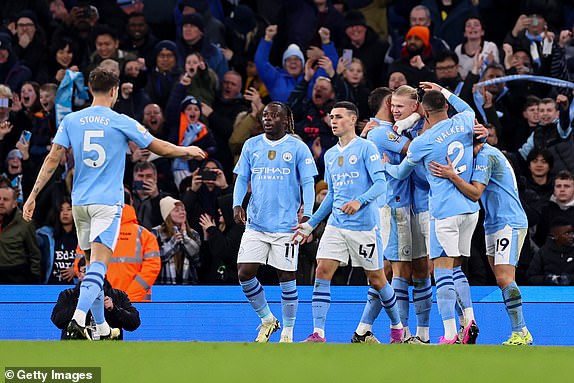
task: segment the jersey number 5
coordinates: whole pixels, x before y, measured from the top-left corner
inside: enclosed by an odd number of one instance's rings
[[[97,158],[94,159],[86,158],[83,159],[84,164],[90,167],[97,168],[103,165],[106,159],[106,153],[103,146],[97,143],[92,143],[92,138],[104,138],[104,131],[98,130],[87,130],[84,132],[83,149],[84,152],[88,152],[95,151],[97,154]]]

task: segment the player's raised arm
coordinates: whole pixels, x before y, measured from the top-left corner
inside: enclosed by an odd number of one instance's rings
[[[184,157],[189,157],[201,160],[205,158],[206,154],[203,150],[196,146],[190,146],[184,147],[175,145],[169,142],[156,138],[155,137],[147,148],[152,152],[158,155],[171,158]]]
[[[27,221],[31,221],[35,208],[35,199],[51,178],[58,166],[62,155],[66,152],[66,148],[58,144],[53,144],[50,151],[46,157],[30,194],[26,202],[23,207],[23,218]]]
[[[474,111],[471,106],[459,97],[454,94],[447,89],[442,87],[441,86],[431,82],[421,82],[419,86],[426,91],[431,90],[436,90],[442,93],[448,102],[458,113],[467,112],[472,113],[474,119]]]

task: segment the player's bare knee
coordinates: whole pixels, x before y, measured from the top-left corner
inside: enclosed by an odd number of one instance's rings
[[[278,276],[279,282],[287,282],[291,281],[296,280],[296,273],[287,271],[277,270],[277,274]]]
[[[418,279],[423,279],[429,277],[430,273],[429,272],[429,264],[427,256],[422,258],[416,259],[412,261],[412,277]]]
[[[238,266],[238,276],[239,280],[243,282],[246,281],[250,280],[256,277],[258,268],[258,265],[256,264],[239,263],[237,266]]]

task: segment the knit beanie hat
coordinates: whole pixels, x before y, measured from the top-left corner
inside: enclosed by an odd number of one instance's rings
[[[303,67],[305,64],[305,59],[303,53],[297,44],[290,44],[283,54],[282,62],[284,67],[287,59],[292,56],[296,56],[301,60]]]
[[[183,16],[182,21],[182,26],[186,24],[190,24],[195,26],[202,32],[204,32],[204,23],[203,16],[199,13],[196,13],[192,14]]]
[[[186,108],[187,106],[191,104],[196,105],[199,109],[201,114],[202,107],[201,109],[201,103],[193,96],[188,96],[184,98],[180,105],[181,106],[180,110],[183,112]]]
[[[424,26],[414,26],[409,29],[409,30],[406,35],[405,40],[409,40],[407,39],[412,36],[416,36],[417,37],[423,41],[424,45],[428,47],[430,44],[430,32],[428,28]]]

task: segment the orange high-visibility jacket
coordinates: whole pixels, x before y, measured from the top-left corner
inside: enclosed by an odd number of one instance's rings
[[[107,271],[107,278],[114,288],[125,291],[132,302],[142,302],[151,301],[151,287],[155,281],[161,269],[161,262],[158,243],[154,235],[143,227],[138,225],[136,213],[133,207],[127,204],[123,208],[119,237]]]

